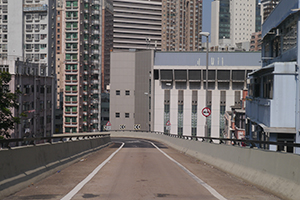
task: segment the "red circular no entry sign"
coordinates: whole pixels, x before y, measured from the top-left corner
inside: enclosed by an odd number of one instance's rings
[[[207,117],[211,115],[211,111],[210,108],[206,107],[205,106],[202,110],[202,115],[205,117]]]

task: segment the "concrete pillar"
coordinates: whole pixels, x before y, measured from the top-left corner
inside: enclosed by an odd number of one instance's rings
[[[276,142],[277,140],[277,134],[275,133],[270,133],[269,141]],[[269,145],[269,150],[273,151],[277,151],[277,145]]]

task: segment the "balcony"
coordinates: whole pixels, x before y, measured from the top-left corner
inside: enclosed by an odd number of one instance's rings
[[[98,30],[93,30],[93,34],[100,34],[100,31]]]
[[[94,0],[93,3],[96,4],[100,4],[100,1],[98,0]]]
[[[94,10],[93,9],[92,14],[100,14],[99,10]]]
[[[92,83],[95,84],[99,84],[99,80],[92,80]]]
[[[92,53],[95,54],[99,54],[99,50],[93,50]]]
[[[65,122],[66,127],[77,126],[77,122]]]
[[[94,100],[96,99],[92,100],[93,105],[94,104],[98,104],[99,103],[98,100]]]
[[[99,123],[99,120],[97,119],[92,119],[91,122],[94,123]]]
[[[71,101],[73,102],[69,101],[65,101],[65,104],[68,105],[75,105],[79,102],[75,101]]]
[[[91,73],[95,74],[99,74],[99,70],[97,69],[95,69],[91,71],[93,72]]]
[[[94,108],[91,112],[94,114],[98,114],[99,112],[99,110],[95,109]]]
[[[72,116],[77,115],[78,112],[73,112],[67,111],[66,110],[65,115]]]
[[[100,21],[98,20],[94,20],[93,19],[92,24],[96,24],[96,25],[100,24]]]
[[[99,94],[99,90],[97,90],[93,89],[92,92],[94,94]]]

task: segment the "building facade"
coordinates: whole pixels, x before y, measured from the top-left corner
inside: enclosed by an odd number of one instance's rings
[[[202,30],[202,1],[196,0],[183,1],[171,0],[162,0],[162,51],[197,51],[201,49],[201,38],[199,34]]]
[[[103,92],[109,89],[110,79],[110,53],[113,49],[113,16],[114,18],[113,11],[113,1],[111,0],[101,0],[103,1],[102,6],[102,36],[103,34],[102,41],[102,49],[101,66],[102,64],[101,73],[101,86],[102,92]]]
[[[225,111],[230,110],[232,105],[239,104],[242,97],[243,91],[247,86],[247,74],[252,71],[259,68],[260,58],[260,53],[210,53],[209,58],[208,83],[208,93],[207,102],[205,102],[206,96],[205,81],[206,83],[206,54],[198,52],[182,53],[158,52],[155,56],[155,61],[153,71],[153,103],[154,131],[167,132],[174,134],[182,135],[205,136],[205,127],[206,117],[203,116],[202,111],[206,104],[211,110],[211,115],[207,117],[208,131],[208,136],[215,137],[223,137],[225,132]]]
[[[211,13],[211,46],[223,46],[219,44],[221,43],[225,43],[231,44],[230,41],[230,5],[229,0],[216,0],[212,2]]]
[[[153,65],[153,60],[154,54],[153,50],[149,50],[145,51],[111,52],[111,79],[110,102],[110,121],[112,130],[138,130],[147,131],[152,130],[153,126],[151,126],[152,121],[151,107],[152,109],[151,102],[151,69]]]
[[[251,0],[247,1],[239,0],[216,0],[212,2],[211,21],[211,47],[221,46],[225,48],[231,47],[239,49],[248,51],[250,45],[245,44],[247,43],[250,44],[251,34],[260,31],[261,24],[261,20],[260,5],[258,0]]]
[[[12,138],[35,137],[42,137],[51,136],[54,132],[53,116],[54,108],[53,104],[55,103],[50,100],[55,96],[55,91],[53,87],[52,88],[53,77],[42,74],[41,73],[39,65],[27,62],[22,61],[16,58],[17,59],[0,59],[0,70],[3,71],[8,72],[12,75],[11,80],[9,84],[9,88],[12,93],[18,90],[22,93],[18,95],[17,101],[19,104],[19,109],[13,109],[13,116],[20,116],[21,113],[23,113],[27,116],[22,116],[20,122],[11,133]]]
[[[262,10],[263,14],[262,17],[262,22],[264,22],[273,10],[276,7],[280,0],[261,0]]]
[[[113,0],[114,17],[113,30],[113,50],[121,50],[138,49],[136,50],[154,49],[161,50],[161,23],[162,7],[161,0]]]
[[[256,32],[251,34],[250,47],[250,51],[261,51],[262,47],[261,48],[262,43],[261,30],[260,32]]]
[[[250,138],[261,140],[276,141],[291,143],[295,142],[300,143],[299,131],[300,125],[300,117],[299,113],[300,107],[299,101],[300,97],[299,64],[299,37],[299,29],[300,25],[298,9],[300,4],[299,0],[281,0],[277,6],[265,21],[262,28],[262,36],[263,40],[262,49],[262,60],[263,58],[262,68],[250,74],[249,93],[247,99],[246,114],[248,122],[248,134]],[[290,147],[285,149],[281,146],[275,145],[270,145],[266,148],[276,151],[284,151],[300,153],[299,147],[294,149]]]
[[[65,76],[64,71],[65,73],[64,66],[64,55],[62,49],[63,40],[65,32],[63,28],[63,15],[64,11],[63,6],[63,1],[61,0],[57,0],[56,9],[56,74],[57,80],[56,78],[57,88],[57,105],[56,105],[58,109],[62,109],[63,105],[63,100],[64,82]]]
[[[137,130],[167,132],[180,135],[191,135],[204,136],[205,117],[201,113],[205,105],[205,82],[206,54],[198,52],[175,53],[167,52],[161,52],[142,51],[138,52],[113,52],[112,55],[110,106],[110,121],[112,130]],[[211,53],[209,58],[208,85],[208,100],[207,104],[213,112],[208,118],[209,130],[209,136],[216,137],[224,137],[225,123],[225,111],[230,110],[230,106],[239,104],[243,96],[243,91],[247,86],[247,74],[260,67],[260,53]]]
[[[100,116],[101,106],[100,96],[101,94],[101,45],[102,29],[101,25],[102,21],[102,1],[98,0],[88,0],[84,1],[70,0],[65,0],[63,6],[66,12],[63,12],[63,37],[62,52],[64,56],[63,66],[64,70],[63,107],[63,132],[67,133],[82,132],[99,131],[101,114]]]
[[[21,105],[20,112],[29,112],[28,118],[22,120],[22,122],[16,130],[16,137],[22,137],[26,130],[37,136],[51,136],[54,132],[54,117],[56,101],[55,74],[55,19],[56,1],[42,0],[37,1],[27,0],[21,2],[17,0],[1,0],[0,3],[1,8],[0,13],[1,17],[0,24],[0,60],[2,64],[9,67],[9,71],[13,76],[11,92],[18,88],[24,93],[18,100]]]

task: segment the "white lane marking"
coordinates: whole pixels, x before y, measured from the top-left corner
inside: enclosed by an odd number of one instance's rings
[[[175,163],[181,168],[188,174],[197,182],[207,189],[210,193],[218,199],[221,200],[228,200],[220,194],[214,189],[199,178],[178,162],[171,157],[167,154],[164,152],[153,143],[152,142],[148,142],[150,143],[163,154],[168,158]]]
[[[96,168],[94,169],[92,173],[91,173],[82,181],[72,190],[65,196],[60,200],[69,200],[78,193],[81,188],[94,177],[105,164],[109,162],[112,157],[121,150],[125,143],[121,143],[123,144],[112,154],[103,162]]]

